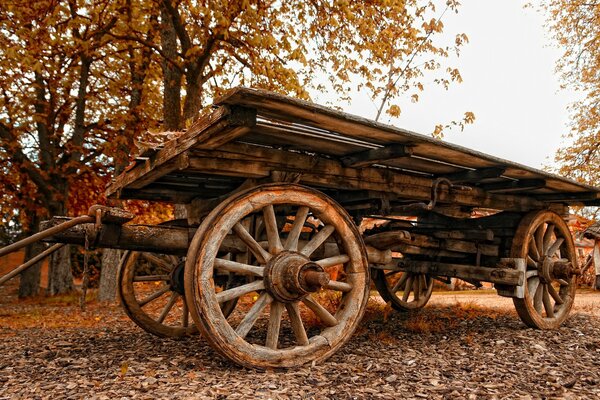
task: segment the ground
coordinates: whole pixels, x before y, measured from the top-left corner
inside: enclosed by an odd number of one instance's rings
[[[575,309],[570,319],[560,329],[551,332],[528,329],[518,319],[512,308],[512,302],[489,292],[456,292],[436,293],[427,307],[419,314],[404,314],[388,311],[376,295],[371,299],[364,321],[349,343],[324,363],[291,370],[254,371],[238,367],[215,353],[200,336],[181,340],[159,339],[142,331],[127,318],[118,306],[90,302],[85,312],[79,311],[76,297],[60,297],[41,300],[17,301],[14,284],[0,290],[0,399],[27,398],[50,398],[54,399],[89,398],[109,399],[122,398],[150,399],[161,398],[312,398],[317,399],[376,398],[479,399],[524,398],[600,398],[600,294],[587,291],[579,292]]]

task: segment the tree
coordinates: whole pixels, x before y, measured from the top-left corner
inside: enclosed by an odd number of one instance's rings
[[[210,100],[232,86],[243,85],[264,88],[307,99],[311,92],[336,91],[342,99],[353,89],[367,89],[374,99],[383,97],[382,108],[393,115],[399,115],[399,105],[391,102],[411,89],[423,90],[422,79],[426,71],[441,69],[440,60],[457,50],[468,40],[464,34],[458,34],[452,46],[436,45],[435,36],[443,31],[443,24],[435,6],[443,3],[445,10],[457,11],[458,1],[436,2],[374,0],[369,2],[329,1],[288,2],[232,0],[178,1],[160,0],[160,41],[150,42],[134,29],[117,37],[151,47],[161,58],[163,77],[163,116],[166,130],[179,130],[184,128]],[[444,85],[461,79],[457,68],[448,68],[438,82]],[[407,61],[414,58],[417,52],[421,58],[419,65],[412,65]]]
[[[1,206],[3,213],[20,210],[19,217],[27,233],[36,232],[40,220],[56,215],[83,212],[101,193],[109,172],[108,163],[118,150],[131,145],[133,140],[122,134],[124,129],[132,129],[133,124],[143,129],[139,121],[153,119],[140,116],[141,95],[136,97],[135,90],[141,90],[141,84],[128,85],[144,65],[144,56],[129,46],[110,41],[109,32],[128,22],[126,10],[121,3],[107,0],[85,1],[36,0],[25,5],[21,2],[6,2],[0,10],[0,154],[0,167],[4,173],[0,178],[6,196]],[[72,285],[68,247],[61,253],[51,262],[49,293],[54,294],[69,291]],[[19,295],[26,296],[35,294],[38,286],[29,283],[25,274]],[[128,58],[135,58],[134,72],[128,75]],[[128,157],[117,157],[122,166]],[[34,270],[30,279],[37,279]]]
[[[557,70],[561,75],[563,86],[580,91],[580,99],[570,106],[571,120],[570,131],[566,137],[571,140],[569,144],[558,150],[556,160],[560,165],[559,172],[582,182],[594,185],[600,184],[600,51],[600,1],[586,1],[552,0],[543,4],[548,14],[548,24],[556,42],[565,51],[557,63]]]
[[[436,38],[443,29],[441,17],[446,10],[457,11],[457,1],[377,0],[365,2],[311,0],[306,2],[230,0],[160,0],[156,2],[137,0],[35,0],[25,4],[13,0],[5,2],[0,10],[0,166],[4,173],[0,179],[8,194],[1,213],[17,209],[23,228],[32,233],[40,220],[50,216],[81,213],[96,199],[110,175],[125,168],[136,140],[146,140],[147,130],[184,130],[204,107],[230,87],[242,85],[264,88],[306,99],[317,91],[335,91],[342,99],[354,89],[366,89],[374,99],[386,97],[381,108],[393,115],[399,114],[398,99],[408,92],[423,90],[422,78],[430,71],[441,71],[444,76],[436,78],[443,86],[461,79],[456,68],[443,69],[442,60],[465,43],[466,37],[459,34],[451,46],[438,45]],[[63,272],[64,281],[51,292],[67,290],[71,275]],[[55,262],[51,271],[69,272],[68,266],[59,267]],[[410,63],[418,52],[420,63]],[[162,121],[155,113],[162,110]]]

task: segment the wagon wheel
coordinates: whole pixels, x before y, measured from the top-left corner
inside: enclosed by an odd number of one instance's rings
[[[322,193],[303,186],[289,184],[285,185],[264,185],[231,197],[226,200],[205,219],[195,235],[189,251],[185,271],[186,292],[194,295],[188,301],[192,315],[208,342],[218,351],[231,360],[248,367],[292,367],[327,358],[349,339],[364,313],[369,291],[369,271],[365,248],[358,230],[344,209]],[[229,233],[245,245],[259,261],[259,266],[230,262],[217,256],[219,245]],[[219,292],[213,285],[214,272],[225,270],[240,276],[252,275],[255,281]],[[265,237],[254,237],[238,222],[250,214],[262,214],[265,221]],[[239,304],[231,318],[226,320],[219,307],[220,302],[238,298]],[[304,224],[306,220],[318,221],[319,230],[312,238],[308,237]],[[293,222],[278,226],[276,217],[282,215],[293,216]]]
[[[400,311],[406,311],[417,310],[425,306],[429,300],[431,296],[433,288],[433,278],[427,274],[397,271],[389,271],[378,269],[374,270],[373,279],[376,287],[380,295],[386,302],[390,302],[393,308]]]
[[[514,305],[521,320],[530,327],[541,329],[555,329],[567,318],[574,301],[576,286],[576,278],[575,274],[577,263],[576,254],[571,234],[566,224],[560,216],[550,211],[536,211],[526,215],[520,223],[515,235],[511,251],[512,257],[527,259],[525,295],[523,299],[513,298]]]
[[[185,261],[185,257],[145,252],[133,252],[129,251],[124,254],[119,271],[118,283],[121,302],[126,313],[136,324],[146,331],[160,337],[182,337],[197,333],[197,329],[190,317],[183,288],[183,276]],[[235,306],[235,300],[224,304],[224,312],[227,316]],[[228,276],[219,276],[220,285],[227,285]]]

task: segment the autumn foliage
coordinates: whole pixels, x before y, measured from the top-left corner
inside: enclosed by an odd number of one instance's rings
[[[152,140],[152,132],[184,130],[211,100],[233,86],[246,85],[275,91],[305,99],[320,91],[338,94],[341,101],[356,89],[380,105],[380,113],[400,115],[400,99],[416,101],[427,77],[444,86],[462,81],[459,70],[442,62],[467,42],[467,36],[459,32],[449,45],[437,40],[444,28],[443,15],[459,8],[456,0],[423,2],[415,0],[332,1],[164,0],[158,1],[124,0],[5,0],[0,7],[0,185],[2,192],[0,215],[3,223],[16,217],[27,231],[35,230],[39,221],[52,215],[81,214],[94,202],[107,202],[102,195],[104,185],[136,155],[136,143]],[[169,217],[169,206],[151,211]],[[145,211],[146,204],[134,203],[135,211]]]
[[[559,172],[585,183],[599,185],[600,181],[600,51],[600,3],[593,1],[589,2],[562,0],[554,0],[543,3],[549,18],[549,27],[557,43],[565,51],[557,64],[557,70],[561,75],[563,86],[578,92],[580,97],[571,107],[571,120],[570,131],[567,136],[569,144],[558,151],[556,159],[561,165]]]

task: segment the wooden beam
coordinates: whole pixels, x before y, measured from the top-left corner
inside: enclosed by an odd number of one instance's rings
[[[359,152],[347,156],[341,157],[342,164],[347,167],[361,168],[386,161],[393,159],[405,157],[410,157],[413,153],[411,146],[400,144],[393,144],[383,147]]]
[[[535,198],[542,201],[549,202],[568,202],[579,201],[584,202],[591,201],[600,200],[600,192],[571,192],[569,193],[558,193],[544,194],[536,195]]]
[[[490,168],[485,168],[470,170],[463,171],[455,173],[442,175],[441,177],[445,178],[456,184],[461,183],[476,183],[484,179],[497,178],[501,176],[506,171],[506,167],[488,167]]]
[[[300,173],[300,182],[311,186],[342,190],[370,190],[391,193],[404,200],[430,201],[433,178],[414,176],[398,171],[372,167],[357,169],[344,167],[341,162],[327,158],[241,143],[228,143],[217,150],[209,151],[195,150],[190,158],[190,170],[198,173],[251,178],[265,178],[270,176],[272,170],[295,172]],[[477,188],[467,191],[450,191],[445,187],[441,187],[438,197],[438,204],[451,204],[517,211],[526,211],[544,208],[544,203],[522,196],[491,194]]]
[[[502,192],[503,193],[520,191],[538,189],[546,187],[546,180],[542,179],[526,179],[522,180],[518,180],[492,183],[479,185],[479,187],[489,192],[494,193]]]
[[[147,251],[167,254],[182,255],[186,254],[196,229],[183,227],[165,226],[131,225],[113,226],[102,224],[96,247],[100,248],[105,247],[138,251]],[[44,240],[50,242],[84,245],[86,233],[93,232],[94,223],[78,225]],[[246,247],[240,239],[233,235],[228,235],[224,240],[221,247],[223,252],[240,252],[245,251]],[[70,219],[65,217],[55,217],[41,224],[44,230]]]
[[[400,269],[416,273],[423,273],[438,276],[456,277],[462,279],[490,282],[497,284],[516,286],[522,285],[524,280],[524,272],[517,269],[505,268],[484,267],[469,265],[436,262],[404,260],[399,262],[398,266]]]

